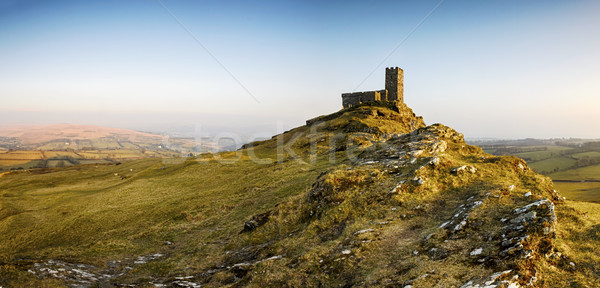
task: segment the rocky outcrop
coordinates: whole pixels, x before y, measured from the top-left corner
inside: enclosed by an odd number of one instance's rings
[[[467,288],[486,287],[535,287],[542,277],[535,264],[558,255],[554,242],[557,217],[554,208],[561,198],[551,187],[551,182],[531,171],[521,159],[507,157],[497,157],[486,154],[478,148],[465,144],[463,135],[439,123],[401,135],[394,135],[365,149],[348,165],[322,173],[308,192],[299,214],[304,227],[316,227],[314,232],[323,241],[338,241],[336,247],[321,255],[318,263],[294,262],[295,267],[305,265],[317,265],[321,270],[310,272],[320,274],[342,273],[349,267],[359,266],[365,251],[375,250],[382,255],[389,253],[400,253],[389,266],[404,269],[395,276],[389,274],[371,282],[348,282],[360,286],[432,287],[442,285]],[[422,237],[400,236],[404,247],[414,247],[407,253],[400,249],[386,246],[384,238],[396,229],[414,229],[421,232]],[[383,219],[370,219],[370,215],[388,215]],[[422,267],[437,267],[437,269],[421,271]],[[276,211],[271,215],[284,215],[284,211]],[[366,223],[361,226],[351,226],[354,222]],[[419,274],[407,280],[404,275]],[[479,273],[469,273],[473,269],[478,269]],[[285,217],[277,222],[286,222]],[[411,266],[416,261],[419,266]]]

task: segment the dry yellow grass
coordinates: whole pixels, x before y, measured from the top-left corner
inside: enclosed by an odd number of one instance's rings
[[[47,158],[60,157],[67,157],[80,158],[80,156],[73,152],[69,151],[44,151],[44,155],[45,154]]]
[[[131,160],[155,156],[173,156],[171,155],[164,155],[156,153],[150,154],[146,154],[140,151],[125,149],[121,149],[119,150],[90,150],[78,152],[76,153],[72,151],[49,151],[27,150],[16,151],[0,152],[0,166],[13,167],[29,163],[30,162],[43,159],[49,160],[60,157],[70,157],[79,160],[100,160],[108,158],[118,160]]]
[[[44,158],[43,152],[39,151],[8,151],[10,152],[0,153],[0,168],[7,168],[11,167],[16,168],[17,166],[21,167],[28,168],[28,166],[21,166],[29,163],[34,163],[33,161],[39,160]]]
[[[79,152],[77,153],[86,159],[100,159],[104,158],[104,155],[102,154],[97,153],[93,152]]]
[[[26,160],[20,159],[0,159],[0,166],[8,166],[19,165],[27,163],[31,161],[33,160],[29,160],[25,159]]]
[[[38,151],[9,151],[11,152],[4,153],[0,153],[0,160],[27,160],[29,161],[43,158],[43,156],[42,152]]]
[[[120,159],[136,159],[143,158],[145,155],[141,151],[129,150],[99,150],[97,151],[87,151],[79,152],[77,153],[86,159],[103,159],[107,158]]]

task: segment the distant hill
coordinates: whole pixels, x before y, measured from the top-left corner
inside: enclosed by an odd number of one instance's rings
[[[8,125],[0,126],[0,169],[7,170],[71,166],[76,164],[97,163],[102,163],[151,157],[170,157],[194,155],[198,153],[217,150],[216,145],[204,141],[201,146],[192,138],[177,138],[125,129],[87,125],[63,124],[54,124],[52,125]]]
[[[47,142],[67,140],[71,141],[80,140],[88,140],[104,138],[113,138],[126,141],[145,143],[161,143],[163,136],[125,129],[86,125],[64,124],[53,124],[51,125],[22,125],[0,126],[0,136],[12,138],[17,138],[21,140],[23,144],[41,144]]]

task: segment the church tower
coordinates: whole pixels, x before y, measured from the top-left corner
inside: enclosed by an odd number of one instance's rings
[[[385,83],[385,90],[387,90],[387,101],[398,101],[403,102],[403,70],[398,67],[392,67],[386,68]]]

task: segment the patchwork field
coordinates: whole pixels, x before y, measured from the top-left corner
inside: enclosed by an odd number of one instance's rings
[[[32,161],[33,160],[27,159],[28,160],[16,159],[0,159],[0,167],[2,166],[13,167],[11,166],[16,166],[28,163]]]
[[[44,154],[40,151],[12,151],[8,152],[0,153],[0,158],[6,160],[31,160],[40,159],[44,158]]]
[[[555,180],[557,189],[567,198],[573,200],[596,202],[600,202],[600,141],[585,140],[521,140],[478,143],[486,152],[497,155],[513,155],[524,159],[534,171],[548,176]],[[547,145],[540,145],[540,141],[545,143]]]
[[[600,152],[594,151],[589,151],[591,152],[586,152],[578,153],[571,155],[573,157],[577,159],[581,159],[587,157],[591,158],[596,157],[600,157]]]
[[[201,146],[193,138],[177,138],[123,129],[83,125],[58,124],[60,125],[26,126],[0,126],[0,171],[21,170],[36,168],[50,168],[71,166],[80,164],[113,163],[151,157],[165,158],[178,157],[186,157],[204,152],[217,151],[218,147],[210,142],[203,142]]]
[[[544,160],[556,157],[561,154],[574,148],[570,147],[558,146],[536,146],[535,149],[542,149],[538,151],[526,152],[516,153],[517,156],[524,159],[524,160],[532,162]]]
[[[193,138],[172,137],[124,129],[85,125],[58,124],[56,125],[22,125],[0,126],[0,152],[11,151],[80,151],[84,150],[91,151],[117,150],[126,151],[155,151],[156,156],[164,155],[165,151],[176,151],[181,155],[196,154],[204,152],[214,152],[220,150],[218,145],[209,141],[198,142]],[[128,157],[138,157],[140,153],[136,153]],[[46,156],[50,158],[55,156]]]
[[[44,151],[45,156],[49,158],[58,157],[69,157],[78,158],[81,156],[76,153],[72,151]]]
[[[554,173],[548,174],[552,179],[567,180],[596,180],[600,181],[600,165],[595,165],[574,169],[570,169]]]
[[[537,161],[533,161],[528,165],[539,173],[544,174],[548,174],[560,170],[568,169],[572,167],[576,164],[577,160],[571,158],[558,156],[559,157],[552,157]]]
[[[107,163],[113,163],[128,160],[132,160],[150,157],[177,157],[182,155],[174,151],[154,151],[144,150],[122,149],[120,150],[95,150],[73,151],[5,151],[0,153],[0,170],[15,170],[37,168],[49,168],[70,166],[80,164]]]

